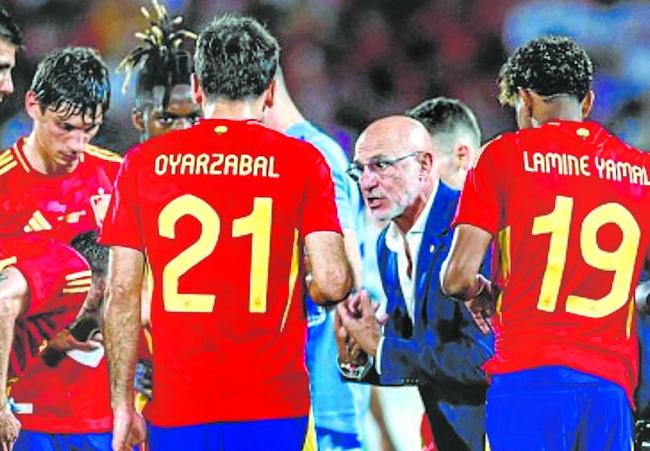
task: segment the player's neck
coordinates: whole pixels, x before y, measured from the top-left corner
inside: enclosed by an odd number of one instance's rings
[[[36,135],[33,131],[24,141],[22,148],[22,151],[30,166],[37,172],[46,175],[63,175],[72,171],[76,168],[78,162],[71,167],[59,165],[47,158],[42,143],[39,142]]]
[[[274,104],[271,110],[265,114],[264,121],[268,126],[278,131],[285,132],[293,126],[300,123],[306,122],[306,120],[289,97],[288,95],[277,91]]]
[[[569,101],[562,99],[546,103],[539,109],[535,117],[535,121],[540,125],[553,121],[583,121],[583,117],[580,103],[573,101]]]
[[[207,119],[249,120],[247,119],[261,120],[263,115],[260,107],[258,107],[257,102],[239,101],[225,102],[227,101],[217,101],[219,102],[210,103],[203,106],[204,116]]]

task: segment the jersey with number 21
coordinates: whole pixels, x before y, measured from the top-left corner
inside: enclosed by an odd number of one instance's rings
[[[144,251],[152,268],[153,282],[151,314],[155,395],[144,414],[156,426],[178,426],[223,421],[242,421],[307,416],[309,411],[308,381],[304,361],[306,326],[303,307],[302,245],[307,234],[318,231],[340,232],[329,167],[315,147],[275,132],[255,121],[204,120],[194,127],[155,138],[130,151],[118,176],[115,194],[104,224],[101,241],[105,244],[129,247]]]

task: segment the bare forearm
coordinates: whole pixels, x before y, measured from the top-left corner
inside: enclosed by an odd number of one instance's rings
[[[9,358],[11,350],[15,326],[15,315],[11,314],[2,314],[0,317],[0,397],[0,411],[5,411],[7,402],[6,389],[8,378],[8,374]]]
[[[443,265],[440,274],[442,292],[451,296],[467,299],[471,298],[481,289],[476,278],[488,247],[492,238],[489,233],[475,226],[461,224],[456,228],[450,252]]]
[[[362,261],[357,238],[355,232],[352,230],[346,229],[344,232],[344,242],[345,250],[352,273],[354,282],[353,285],[355,292],[361,290],[362,282]]]
[[[326,277],[319,283],[315,278],[309,286],[309,294],[311,299],[316,303],[320,305],[332,305],[346,298],[352,289],[353,283],[353,279],[352,274],[347,264],[346,267],[335,270],[336,274],[332,274],[331,277]],[[330,281],[330,283],[325,282]]]
[[[309,294],[316,303],[320,304],[335,303],[345,298],[352,288],[353,282],[353,277],[345,249],[343,237],[339,234],[334,232],[315,232],[307,235],[305,245],[311,264],[311,270],[312,282],[309,288]]]
[[[6,387],[7,383],[9,362],[14,336],[16,319],[26,307],[28,300],[28,288],[26,280],[17,268],[11,267],[0,272],[0,411],[6,410]]]
[[[111,387],[111,399],[113,410],[133,408],[134,377],[137,354],[137,348],[141,323],[141,299],[142,281],[144,269],[144,254],[140,251],[123,247],[115,246],[110,248],[109,275],[103,330],[105,342],[108,355]]]
[[[122,406],[132,406],[134,393],[134,376],[137,357],[137,350],[141,320],[139,299],[135,296],[119,296],[119,290],[108,289],[108,306],[105,316],[103,330],[109,363],[111,387],[111,401],[114,410]]]
[[[102,319],[102,310],[105,287],[105,281],[100,277],[93,274],[93,283],[76,318],[87,316],[96,318],[101,325]]]

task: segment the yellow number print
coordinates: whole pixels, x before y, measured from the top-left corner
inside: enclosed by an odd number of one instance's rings
[[[614,272],[614,277],[610,291],[603,297],[595,299],[574,295],[567,296],[566,311],[578,315],[593,318],[602,318],[620,309],[628,300],[638,249],[640,229],[633,215],[622,205],[615,203],[607,203],[592,210],[583,220],[580,230],[580,250],[586,263],[599,270]],[[537,306],[540,310],[551,312],[555,311],[566,260],[573,204],[573,198],[562,196],[557,196],[554,210],[548,214],[534,218],[532,235],[551,234],[548,258]],[[597,239],[598,231],[607,224],[615,224],[622,231],[622,240],[618,248],[613,251],[606,251],[599,247]]]
[[[208,203],[195,196],[187,194],[174,199],[163,208],[158,218],[159,234],[163,237],[174,239],[176,235],[175,230],[176,221],[187,215],[197,218],[201,225],[201,234],[196,242],[179,254],[166,265],[163,271],[163,299],[165,310],[172,312],[212,312],[216,296],[207,294],[179,293],[178,288],[179,278],[197,264],[210,255],[216,246],[220,231],[220,217]]]
[[[250,287],[249,310],[253,313],[266,313],[267,286],[268,282],[268,267],[270,251],[272,213],[272,198],[255,198],[253,210],[251,214],[245,217],[236,219],[233,223],[233,237],[239,237],[252,234],[252,251],[250,277]]]
[[[565,196],[557,196],[554,210],[549,214],[535,218],[532,231],[533,235],[537,235],[550,233],[551,237],[547,263],[542,283],[538,305],[538,309],[549,312],[555,311],[561,281],[566,261],[566,255],[568,244],[571,216],[573,205],[573,199]]]
[[[598,300],[572,295],[568,296],[566,308],[568,312],[594,318],[602,318],[616,311],[624,305],[628,300],[637,255],[640,236],[640,229],[635,219],[629,211],[618,203],[608,203],[595,209],[588,214],[583,223],[581,231],[581,249],[583,257],[588,264],[600,270],[615,272],[610,292]],[[610,222],[620,227],[622,234],[622,241],[616,250],[609,252],[597,247],[597,233],[600,228]]]
[[[192,216],[201,223],[201,233],[198,240],[169,262],[163,270],[163,299],[165,310],[172,312],[213,312],[215,295],[190,293],[179,293],[178,288],[179,278],[214,252],[219,238],[221,222],[219,216],[212,206],[198,197],[187,194],[174,199],[163,208],[158,218],[159,234],[163,237],[175,239],[175,222],[187,215]],[[268,269],[270,256],[272,213],[272,198],[254,198],[253,210],[248,216],[234,220],[232,226],[232,234],[234,238],[252,234],[250,282],[249,311],[253,313],[265,313],[267,304]]]

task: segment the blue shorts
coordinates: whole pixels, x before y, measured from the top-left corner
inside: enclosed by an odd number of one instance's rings
[[[184,450],[203,451],[230,451],[253,450],[282,451],[302,451],[304,446],[308,428],[308,417],[286,419],[264,420],[245,422],[224,422],[171,428],[159,427],[148,424],[148,442],[150,451]]]
[[[607,450],[623,451],[632,449],[633,427],[631,407],[624,391],[620,386],[601,378],[583,373],[564,367],[543,367],[534,369],[494,376],[487,394],[486,418],[488,440],[492,451],[529,449],[561,451],[588,450],[600,451]]]
[[[14,451],[111,451],[112,433],[94,434],[52,434],[22,430],[13,448]]]

